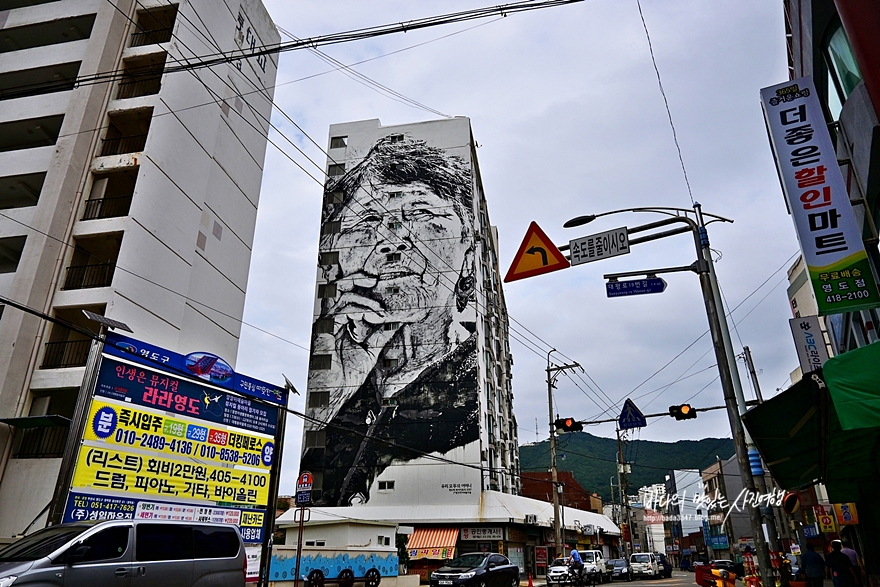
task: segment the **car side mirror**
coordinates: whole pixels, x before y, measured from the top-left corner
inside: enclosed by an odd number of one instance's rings
[[[91,550],[91,547],[86,545],[80,545],[66,555],[65,560],[65,564],[74,564],[80,562],[85,559],[88,554]]]
[[[492,568],[496,567],[496,563],[494,562],[490,562],[489,564],[489,568]]]

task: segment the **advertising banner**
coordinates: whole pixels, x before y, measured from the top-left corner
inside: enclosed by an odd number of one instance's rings
[[[807,316],[790,319],[790,326],[802,371],[805,375],[821,367],[829,358],[824,336],[820,326],[820,322],[818,316]]]
[[[499,527],[481,528],[469,528],[465,527],[460,529],[461,540],[469,541],[472,540],[504,540],[503,528]]]
[[[823,113],[811,77],[804,77],[761,90],[762,105],[777,166],[821,316],[878,307],[878,290],[863,243],[861,230],[857,224]]]
[[[269,519],[270,479],[276,465],[275,448],[280,409],[286,402],[286,392],[275,386],[237,374],[220,358],[202,352],[184,356],[126,337],[109,334],[87,415],[63,519],[67,522],[98,519],[142,519],[237,524],[245,544],[258,546],[263,540]]]

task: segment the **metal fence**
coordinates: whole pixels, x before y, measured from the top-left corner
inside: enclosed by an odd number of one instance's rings
[[[108,138],[102,139],[103,145],[102,144],[101,156],[116,155],[121,154],[138,152],[144,149],[147,137],[147,133],[139,135],[124,136],[113,138]]]
[[[122,99],[138,97],[157,94],[160,90],[161,86],[161,74],[150,76],[143,75],[127,77],[120,82],[117,97],[118,99]]]
[[[135,47],[153,44],[164,43],[170,41],[172,37],[172,28],[167,28],[165,29],[161,29],[141,31],[132,33],[131,47]]]
[[[112,279],[115,269],[115,264],[109,263],[102,263],[80,266],[72,266],[67,268],[67,273],[64,285],[62,289],[67,290],[104,287],[111,285]]]
[[[44,356],[41,368],[46,369],[85,366],[88,357],[91,341],[89,340],[82,340],[80,341],[72,341],[50,342],[46,343]]]
[[[85,209],[82,220],[100,219],[127,216],[129,212],[132,196],[122,196],[118,197],[109,197],[85,200]]]
[[[13,458],[62,458],[69,431],[69,425],[63,426],[55,426],[21,429],[17,431],[17,450],[12,454]]]

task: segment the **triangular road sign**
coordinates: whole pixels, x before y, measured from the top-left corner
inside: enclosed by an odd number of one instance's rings
[[[532,221],[504,280],[505,283],[570,267],[570,263],[534,221]]]
[[[620,430],[645,427],[647,424],[646,419],[642,413],[629,398],[625,402],[621,413],[618,422]]]

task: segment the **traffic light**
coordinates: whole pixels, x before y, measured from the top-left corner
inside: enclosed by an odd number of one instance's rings
[[[669,407],[669,415],[673,417],[677,420],[693,419],[697,417],[697,411],[689,404],[682,404]]]
[[[574,432],[583,430],[583,425],[579,422],[572,418],[560,418],[554,422],[557,432]]]

